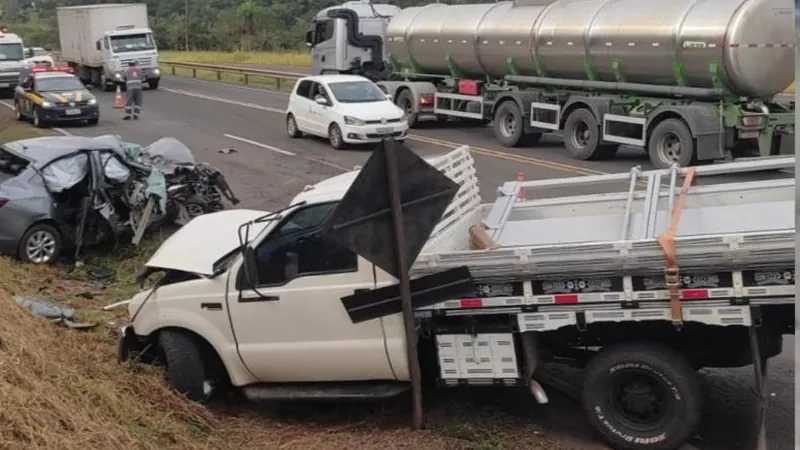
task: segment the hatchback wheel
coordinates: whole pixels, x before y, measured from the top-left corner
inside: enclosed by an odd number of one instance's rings
[[[25,234],[21,240],[19,247],[18,256],[22,261],[37,264],[53,264],[58,258],[62,249],[62,244],[60,236],[58,232],[53,226],[46,224],[37,224],[30,228]]]
[[[344,141],[340,127],[335,123],[330,125],[329,130],[329,141],[331,145],[334,149],[339,150],[343,149],[346,145]]]
[[[286,126],[288,135],[293,138],[298,138],[302,136],[302,132],[298,129],[295,117],[292,114],[288,114],[286,121]]]

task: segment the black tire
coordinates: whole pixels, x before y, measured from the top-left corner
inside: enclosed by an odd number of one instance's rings
[[[592,359],[587,367],[582,395],[582,407],[588,420],[603,439],[616,448],[633,450],[652,449],[675,449],[693,436],[700,421],[702,412],[702,393],[697,373],[683,356],[671,349],[658,344],[640,343],[626,343],[607,348]]]
[[[302,137],[302,133],[297,126],[296,119],[292,114],[288,114],[286,118],[286,124],[287,134],[292,138],[298,138]]]
[[[33,125],[38,128],[46,128],[48,127],[48,123],[42,119],[40,117],[40,109],[38,108],[34,108],[32,116]]]
[[[115,90],[115,86],[111,83],[109,83],[107,79],[103,73],[99,76],[99,84],[101,89],[105,92],[110,92]]]
[[[63,249],[61,237],[57,229],[51,225],[43,223],[33,225],[28,229],[20,240],[18,248],[18,258],[24,262],[36,264],[52,264],[56,263]],[[42,251],[46,252],[40,259],[35,256]],[[34,251],[33,248],[41,249],[41,251]]]
[[[155,79],[157,80],[152,80],[148,81],[148,85],[151,90],[156,90],[159,88],[160,80],[161,79]]]
[[[168,330],[164,330],[159,333],[159,346],[166,364],[165,377],[170,387],[179,393],[185,395],[192,401],[201,402],[206,400],[208,396],[205,391],[206,371],[199,346],[193,337],[184,332]]]
[[[605,146],[600,144],[600,129],[597,120],[594,115],[590,110],[584,108],[580,108],[572,111],[567,118],[564,127],[564,143],[567,150],[573,158],[580,160],[596,160],[609,157],[610,152],[612,157],[616,152],[616,146]]]
[[[678,163],[681,167],[685,167],[696,164],[696,148],[695,141],[688,126],[681,119],[667,119],[657,124],[650,134],[648,145],[648,154],[651,162],[657,169],[665,169],[670,167],[674,162]]]
[[[414,101],[412,93],[409,89],[403,89],[395,101],[396,105],[402,109],[403,109],[407,116],[407,121],[409,128],[413,128],[418,124],[417,114],[414,113]]]
[[[335,123],[329,125],[328,136],[330,144],[333,148],[337,150],[343,150],[346,146],[340,127]]]
[[[25,116],[21,113],[19,102],[15,101],[14,105],[15,115],[16,119],[19,121],[25,121]]]
[[[505,147],[516,147],[523,144],[525,140],[524,125],[524,118],[521,109],[515,101],[508,100],[502,103],[495,112],[493,120],[493,133],[498,142]]]

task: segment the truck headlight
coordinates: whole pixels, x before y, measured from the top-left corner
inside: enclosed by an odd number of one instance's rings
[[[123,76],[119,73],[115,73],[114,75],[116,79],[121,79],[122,77]]]
[[[153,74],[157,76],[160,75],[160,69],[156,68],[152,70]]]
[[[345,124],[350,125],[361,126],[367,124],[363,120],[350,116],[344,116],[344,118]]]
[[[54,106],[53,103],[47,101],[43,101],[41,105],[44,108],[50,108]]]
[[[88,105],[95,105],[97,104],[97,100],[94,98],[90,99],[87,102]]]

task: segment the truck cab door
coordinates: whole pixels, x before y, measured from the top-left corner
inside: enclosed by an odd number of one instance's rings
[[[375,287],[372,264],[326,238],[321,232],[321,226],[335,206],[335,202],[301,207],[290,213],[262,239],[253,244],[258,280],[247,280],[242,262],[232,268],[228,291],[229,309],[239,354],[247,368],[260,382],[307,382],[316,381],[391,380],[395,378],[384,347],[384,338],[380,319],[353,324],[339,299],[361,289],[371,289]],[[251,281],[255,289],[248,288]]]
[[[337,49],[337,41],[335,37],[336,20],[331,19],[320,21],[315,23],[314,29],[312,35],[312,75],[318,75],[327,72],[338,72]]]

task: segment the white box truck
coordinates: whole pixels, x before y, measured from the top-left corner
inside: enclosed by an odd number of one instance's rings
[[[157,89],[160,79],[160,71],[158,65],[158,53],[153,33],[148,24],[147,8],[145,4],[98,4],[57,8],[57,20],[62,57],[84,82],[100,86],[105,90],[113,90],[118,85],[124,85],[124,70],[133,61],[137,61],[140,68],[145,72],[147,83],[151,89]]]
[[[0,31],[0,92],[7,92],[12,91],[19,84],[20,74],[21,70],[26,66],[23,40],[17,35],[9,32],[4,27]]]

